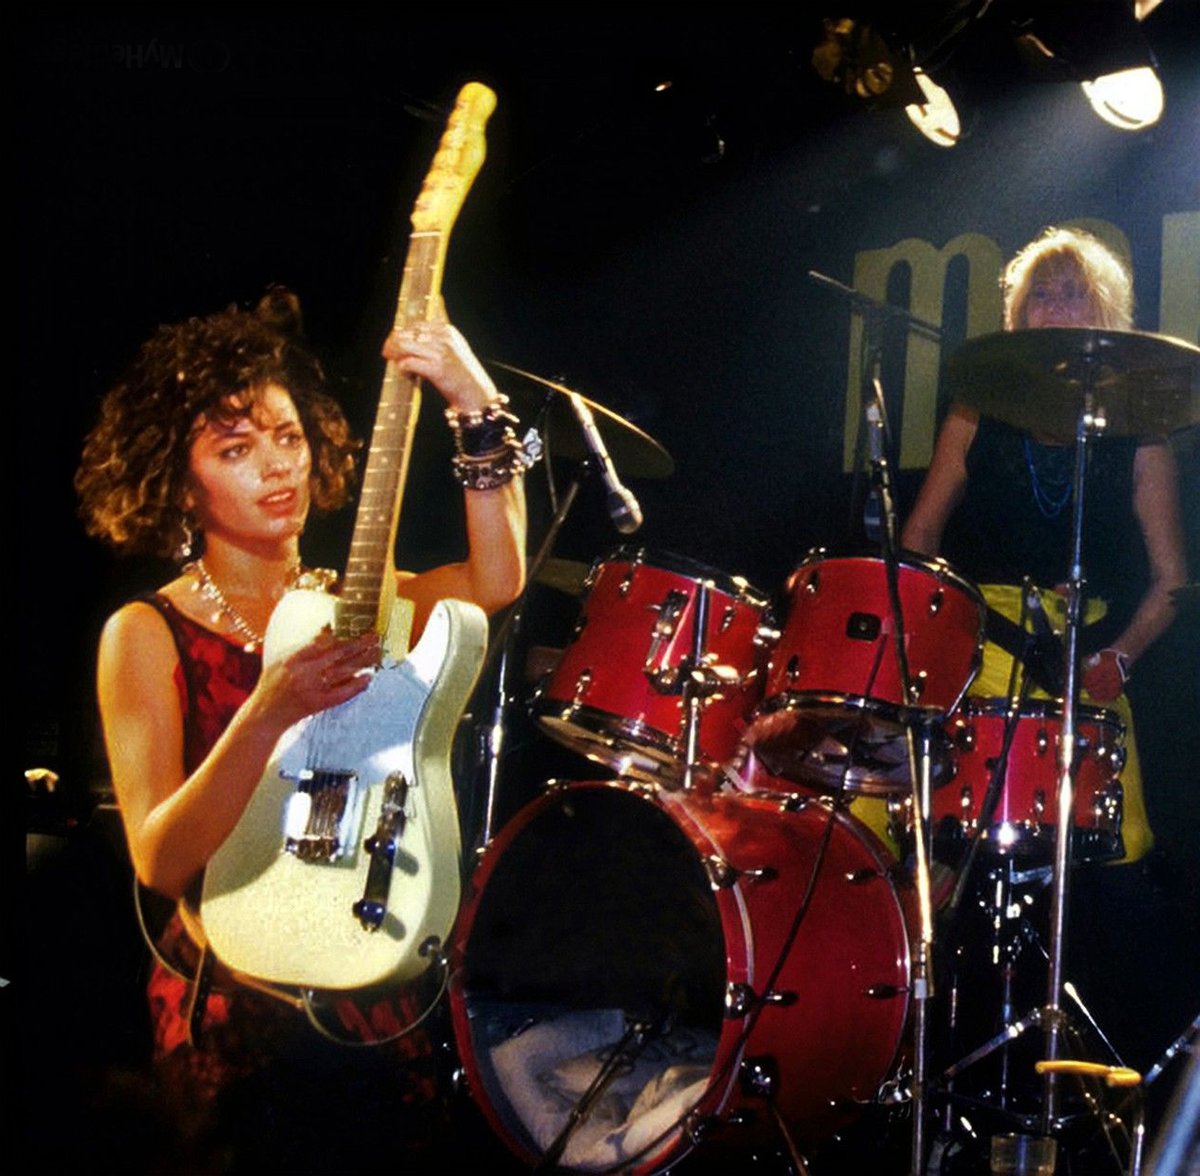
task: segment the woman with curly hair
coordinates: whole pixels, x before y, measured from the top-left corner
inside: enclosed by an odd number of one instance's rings
[[[113,780],[135,869],[142,883],[177,903],[180,912],[164,936],[167,953],[188,961],[198,958],[202,932],[193,916],[202,869],[237,824],[280,736],[299,719],[357,696],[370,680],[360,672],[380,659],[376,634],[340,641],[328,632],[264,670],[261,636],[278,601],[291,587],[325,585],[333,577],[303,568],[299,545],[310,508],[330,510],[346,502],[354,477],[355,443],[338,406],[325,392],[321,366],[300,340],[299,302],[290,292],[276,288],[252,312],[234,309],[158,329],[103,401],[99,422],[88,437],[76,482],[88,531],[122,551],[177,556],[181,572],[157,592],[123,606],[107,621],[100,643],[98,681],[101,715]],[[469,550],[466,560],[418,574],[398,573],[399,594],[414,604],[414,627],[419,630],[438,600],[454,596],[494,612],[519,594],[524,577],[523,455],[496,389],[460,334],[445,321],[395,331],[383,351],[401,372],[425,379],[441,392],[460,447],[455,469],[463,486]],[[310,1058],[311,1034],[297,1010],[220,978],[206,1009],[192,1017],[186,983],[159,962],[149,983],[157,1061],[177,1106],[202,1112],[226,1088],[285,1055],[294,1078],[296,1059]],[[404,1022],[404,1016],[373,1011],[376,1030]],[[406,1051],[429,1052],[410,1040]]]

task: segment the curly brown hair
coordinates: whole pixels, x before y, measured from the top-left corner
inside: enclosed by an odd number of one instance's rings
[[[227,423],[252,413],[266,385],[274,383],[289,391],[313,455],[311,500],[318,510],[333,510],[346,502],[355,476],[354,456],[359,447],[337,403],[326,394],[322,367],[302,341],[299,299],[289,290],[274,286],[251,312],[234,307],[215,314],[157,328],[117,384],[102,399],[99,421],[87,437],[75,482],[87,531],[121,551],[171,556],[189,528],[183,504],[192,441],[206,419]]]

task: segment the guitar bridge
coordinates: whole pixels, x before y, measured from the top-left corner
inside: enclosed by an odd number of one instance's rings
[[[305,770],[296,776],[296,787],[287,804],[284,819],[285,850],[304,861],[329,863],[338,860],[352,840],[352,825],[357,803],[357,774],[351,771]]]

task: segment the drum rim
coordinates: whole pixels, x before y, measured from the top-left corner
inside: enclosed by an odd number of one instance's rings
[[[706,846],[721,853],[722,847],[702,817],[720,805],[759,811],[764,818],[780,812],[779,797],[729,792],[711,795],[664,792],[635,779],[548,781],[544,791],[515,812],[493,839],[471,876],[450,945],[451,970],[449,1002],[454,1042],[469,1078],[482,1093],[472,1097],[495,1133],[515,1154],[536,1162],[541,1157],[525,1147],[509,1118],[486,1096],[473,1032],[466,959],[471,932],[501,851],[564,792],[610,790],[646,804],[666,818],[699,856]],[[878,1077],[880,1087],[895,1075],[904,1055],[912,1018],[913,933],[916,917],[914,896],[893,880],[894,861],[875,832],[841,808],[831,808],[819,797],[806,797],[798,809],[811,810],[837,825],[876,866],[879,878],[887,880],[889,927],[897,939],[896,975],[903,983],[896,997],[903,1002],[896,1018],[886,1067]],[[680,1127],[630,1169],[636,1173],[658,1172],[663,1161],[678,1162],[693,1152],[699,1142],[687,1127],[697,1117],[723,1117],[736,1094],[740,1067],[754,1041],[752,1036],[740,1041],[743,1019],[723,1014],[709,1073],[709,1086]],[[736,980],[759,982],[754,930],[744,898],[735,888],[712,886],[709,893],[718,915],[726,963],[725,994]]]
[[[947,717],[948,721],[957,718],[988,717],[1005,718],[1010,700],[999,696],[971,695],[967,694]],[[1017,718],[1048,719],[1062,721],[1064,710],[1063,702],[1058,699],[1027,699],[1020,705]],[[1126,725],[1119,713],[1113,709],[1079,702],[1077,709],[1078,717],[1083,721],[1117,728],[1123,740],[1126,732]]]
[[[589,592],[604,565],[613,564],[628,564],[632,566],[644,566],[680,576],[694,583],[708,580],[723,594],[761,611],[770,607],[770,596],[748,582],[745,578],[672,551],[655,549],[631,544],[621,544],[611,550],[606,556],[598,557],[593,561],[588,578]]]
[[[650,807],[668,821],[696,853],[701,872],[707,872],[698,839],[710,851],[721,850],[683,795],[667,792],[637,779],[620,778],[609,780],[548,780],[543,792],[518,809],[493,838],[473,873],[451,938],[451,975],[448,995],[454,1044],[471,1082],[487,1089],[472,1029],[467,953],[472,931],[492,875],[508,846],[562,795],[581,791],[624,795]],[[685,1120],[631,1170],[637,1173],[655,1172],[664,1160],[680,1161],[698,1145],[689,1128],[689,1121],[722,1114],[736,1088],[741,1057],[730,1058],[741,1029],[738,1021],[723,1014],[715,1031],[717,1039],[705,1091]],[[727,997],[731,980],[731,959],[740,958],[743,969],[753,965],[753,933],[746,908],[729,891],[710,884],[708,894],[717,915],[725,960],[725,992]],[[499,1137],[518,1155],[535,1162],[544,1156],[530,1150],[507,1116],[501,1115],[490,1097],[481,1111]],[[893,887],[893,895],[903,924],[904,914]],[[463,1034],[471,1047],[469,1054],[462,1049]],[[897,1057],[903,1041],[903,1028],[896,1043]],[[743,1042],[739,1053],[743,1057],[748,1042]]]
[[[632,720],[595,707],[570,703],[557,706],[543,705],[543,699],[535,699],[530,706],[530,712],[542,731],[561,745],[595,762],[616,767],[621,767],[632,754],[660,763],[659,770],[631,766],[626,771],[640,779],[657,780],[682,775],[682,767],[672,774],[671,768],[682,750],[682,740],[673,740],[659,729],[637,720]],[[596,735],[597,743],[582,739],[573,740],[562,728],[546,724],[545,720],[556,720],[566,728],[578,728]],[[604,744],[606,739],[626,739],[629,743],[628,751],[622,753],[610,744]],[[633,738],[641,738],[640,744],[634,744]],[[611,755],[602,754],[607,746]],[[606,727],[599,724],[602,719],[606,721]]]
[[[981,609],[981,635],[985,624],[987,604],[979,586],[959,571],[945,557],[929,555],[903,548],[897,555],[898,566],[928,572],[940,581],[949,582],[966,593]],[[844,551],[818,546],[809,549],[792,574],[807,566],[828,562],[869,562],[880,564],[886,562],[878,552],[867,549],[853,549]]]

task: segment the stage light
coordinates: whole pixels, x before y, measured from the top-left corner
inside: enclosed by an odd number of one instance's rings
[[[961,122],[955,105],[947,90],[935,83],[921,68],[917,67],[913,70],[914,78],[924,97],[924,102],[905,106],[907,116],[922,134],[936,145],[947,148],[952,147],[958,142],[961,134]]]
[[[1163,88],[1154,68],[1154,59],[1142,34],[1133,7],[1125,0],[1092,0],[1091,4],[1068,0],[1055,8],[1037,9],[1020,24],[1017,44],[1035,75],[1050,82],[1077,81],[1097,114],[1111,125],[1124,130],[1138,131],[1156,123],[1164,110]]]
[[[1104,75],[1081,83],[1082,89],[1097,114],[1109,124],[1124,130],[1140,130],[1157,123],[1164,109],[1164,96],[1161,83],[1151,66],[1145,65]]]

